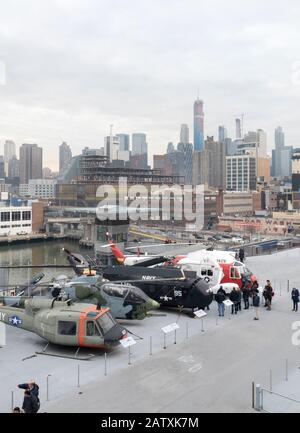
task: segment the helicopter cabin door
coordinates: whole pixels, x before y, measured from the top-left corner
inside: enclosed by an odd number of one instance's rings
[[[77,346],[78,344],[78,322],[75,318],[73,319],[72,317],[68,318],[62,317],[58,317],[57,320],[57,326],[56,343],[59,344],[69,346]]]

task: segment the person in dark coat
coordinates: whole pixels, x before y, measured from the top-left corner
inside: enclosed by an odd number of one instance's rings
[[[254,320],[259,320],[259,312],[260,300],[260,296],[255,291],[253,298],[253,305],[255,309],[255,315]]]
[[[239,251],[239,258],[242,263],[244,262],[245,253],[243,248],[240,248]]]
[[[274,296],[274,293],[270,280],[267,280],[266,285],[264,289],[263,295],[265,299],[265,307],[267,307],[267,310],[271,310],[272,297]]]
[[[294,287],[291,293],[291,297],[293,302],[293,310],[291,310],[296,312],[298,311],[299,295],[299,290],[295,288]]]
[[[223,302],[225,301],[226,297],[226,293],[222,287],[221,285],[220,287],[216,295],[215,294],[215,299],[218,305],[218,308],[219,316],[224,316],[225,306]]]
[[[249,305],[250,289],[248,287],[244,287],[242,290],[243,296],[244,305],[244,309],[249,309]]]
[[[37,397],[32,394],[31,394],[29,390],[25,390],[24,393],[24,398],[22,408],[25,413],[37,413],[38,409],[38,406]]]
[[[233,303],[231,311],[231,314],[237,314],[238,308],[239,295],[238,292],[235,287],[234,287],[231,292],[229,296],[229,298]]]
[[[237,289],[237,311],[241,311],[241,305],[242,297],[242,293],[240,289]]]
[[[39,391],[39,386],[34,382],[36,381],[32,380],[27,383],[20,384],[19,383],[18,388],[23,389],[30,392],[29,393],[36,399],[38,405],[38,409],[40,408]]]
[[[250,298],[252,301],[252,307],[253,305],[253,297],[255,293],[258,294],[259,294],[259,284],[257,280],[254,280],[252,283],[250,290]]]

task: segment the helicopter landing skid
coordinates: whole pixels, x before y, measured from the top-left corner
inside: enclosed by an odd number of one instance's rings
[[[44,355],[56,357],[65,358],[69,359],[86,361],[91,359],[96,355],[90,354],[80,354],[79,352],[80,348],[78,348],[74,354],[63,351],[50,351],[48,350],[49,344],[49,342],[41,352],[35,352],[37,356],[38,355]]]

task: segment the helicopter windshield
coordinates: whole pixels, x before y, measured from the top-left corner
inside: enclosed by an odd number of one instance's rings
[[[116,323],[114,321],[110,315],[106,313],[107,314],[104,314],[97,319],[97,323],[99,326],[101,330],[103,335],[105,335],[110,329],[114,327]]]
[[[140,290],[135,288],[128,291],[128,293],[126,297],[126,301],[133,302],[138,302],[140,303],[145,301],[146,299],[146,295]]]

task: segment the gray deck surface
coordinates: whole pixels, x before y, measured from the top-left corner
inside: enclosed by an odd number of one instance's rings
[[[34,378],[41,388],[41,411],[52,412],[240,412],[251,412],[251,386],[252,380],[269,389],[270,368],[272,372],[273,390],[300,400],[300,356],[299,347],[292,344],[292,323],[300,318],[300,313],[291,312],[290,294],[287,290],[287,280],[290,279],[290,289],[294,286],[300,287],[299,265],[300,259],[300,248],[267,256],[247,258],[246,264],[258,277],[262,286],[268,277],[274,283],[275,291],[273,310],[269,312],[262,307],[260,321],[253,321],[254,309],[243,311],[236,316],[227,315],[223,318],[217,318],[215,302],[204,321],[204,333],[200,319],[192,319],[183,314],[178,318],[178,312],[162,311],[166,316],[152,317],[140,322],[129,322],[125,324],[130,330],[141,337],[132,350],[131,365],[128,365],[128,350],[119,347],[108,355],[108,375],[104,376],[104,355],[100,354],[90,361],[82,361],[43,356],[22,360],[43,347],[45,343],[39,337],[11,327],[7,328],[7,346],[0,349],[0,412],[9,412],[11,404],[11,391],[14,391],[14,403],[20,405],[22,400],[22,392],[16,388],[16,384]],[[265,393],[265,408],[270,411],[300,411],[300,404],[289,402],[279,397]],[[163,349],[163,338],[161,327],[177,320],[180,327],[175,345],[173,335],[167,336],[167,349]],[[46,377],[49,373],[49,401],[46,401]],[[289,366],[289,380],[285,381],[286,358]],[[78,364],[80,367],[80,388],[77,387]],[[153,355],[150,356],[150,336],[152,337]],[[188,326],[188,338],[186,338],[186,326]]]

